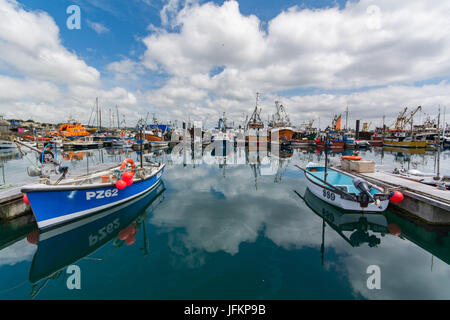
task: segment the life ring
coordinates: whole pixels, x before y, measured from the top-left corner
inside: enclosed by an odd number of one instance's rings
[[[363,158],[360,156],[342,156],[342,159],[353,160],[360,160]]]
[[[133,176],[135,173],[135,164],[133,160],[129,158],[128,158],[126,159],[122,162],[122,163],[120,167],[120,170],[124,170],[127,166],[127,164],[130,164],[131,165]]]

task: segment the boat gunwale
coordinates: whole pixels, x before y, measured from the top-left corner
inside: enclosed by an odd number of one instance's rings
[[[115,183],[95,183],[97,184],[81,185],[58,185],[36,184],[32,184],[22,187],[21,190],[22,193],[49,192],[66,191],[93,189],[109,187],[114,186],[115,188]],[[136,183],[139,183],[147,180],[153,177],[159,173],[165,166],[165,164],[161,164],[155,172],[148,176],[142,179],[137,180]],[[110,170],[105,170],[97,173],[107,172]]]

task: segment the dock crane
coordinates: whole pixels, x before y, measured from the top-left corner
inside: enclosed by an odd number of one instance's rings
[[[413,127],[413,118],[418,111],[423,109],[421,108],[423,107],[419,106],[412,112],[411,113],[407,120],[406,118],[405,125],[406,126],[409,122],[411,125],[411,131]]]
[[[396,130],[404,130],[407,124],[410,123],[412,128],[412,122],[413,118],[418,111],[423,109],[421,108],[423,107],[419,106],[413,111],[412,111],[408,117],[406,117],[406,113],[408,108],[406,106],[404,109],[399,115],[394,126]]]
[[[401,111],[397,118],[396,122],[394,126],[395,129],[399,130],[404,128],[405,124],[405,120],[406,120],[405,116],[408,108],[406,106],[402,112]]]

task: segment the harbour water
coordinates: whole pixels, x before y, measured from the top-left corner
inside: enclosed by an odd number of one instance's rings
[[[305,177],[294,165],[303,166],[310,161],[324,162],[323,153],[297,149],[275,156],[249,153],[244,149],[234,149],[226,154],[201,156],[196,160],[185,161],[190,156],[166,148],[153,154],[153,158],[167,163],[162,182],[157,188],[126,205],[96,214],[87,219],[39,234],[33,222],[4,224],[0,229],[0,299],[450,299],[450,227],[425,225],[390,211],[375,215],[345,214],[307,192]],[[435,172],[437,160],[435,152],[374,148],[359,154],[365,159],[375,160],[378,169],[389,171],[395,168],[417,169],[425,172]],[[118,162],[127,157],[139,160],[138,153],[116,149],[102,149],[57,155],[72,169],[82,171],[102,162]],[[14,153],[2,155],[2,184],[20,184],[32,181],[26,174],[26,169],[34,160],[32,153],[26,158]],[[443,151],[440,160],[440,174],[450,175],[450,151]],[[374,266],[380,270],[379,290],[367,284]],[[79,270],[79,289],[70,287],[74,268]]]

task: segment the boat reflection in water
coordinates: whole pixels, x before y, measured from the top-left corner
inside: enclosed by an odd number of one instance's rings
[[[30,270],[29,279],[33,284],[31,298],[33,298],[39,293],[49,280],[58,278],[62,272],[62,269],[85,257],[111,241],[116,248],[124,244],[131,245],[135,242],[137,231],[142,228],[144,240],[144,255],[148,254],[148,246],[145,228],[145,220],[150,211],[155,206],[149,207],[159,199],[158,205],[163,199],[162,195],[166,189],[162,181],[150,191],[126,203],[107,210],[101,211],[88,217],[57,227],[43,230],[35,230],[27,236],[29,242],[37,244],[38,248],[34,255]]]
[[[327,224],[343,238],[348,243],[353,247],[358,247],[366,243],[370,247],[376,247],[382,242],[378,235],[383,236],[389,232],[387,221],[385,216],[379,213],[366,213],[362,214],[343,210],[333,206],[316,197],[309,189],[307,189],[303,197],[296,191],[294,191],[299,197],[303,199],[307,206],[316,214],[323,219],[322,238],[322,260],[323,258],[324,248],[325,226]],[[348,235],[349,231],[352,234]]]

